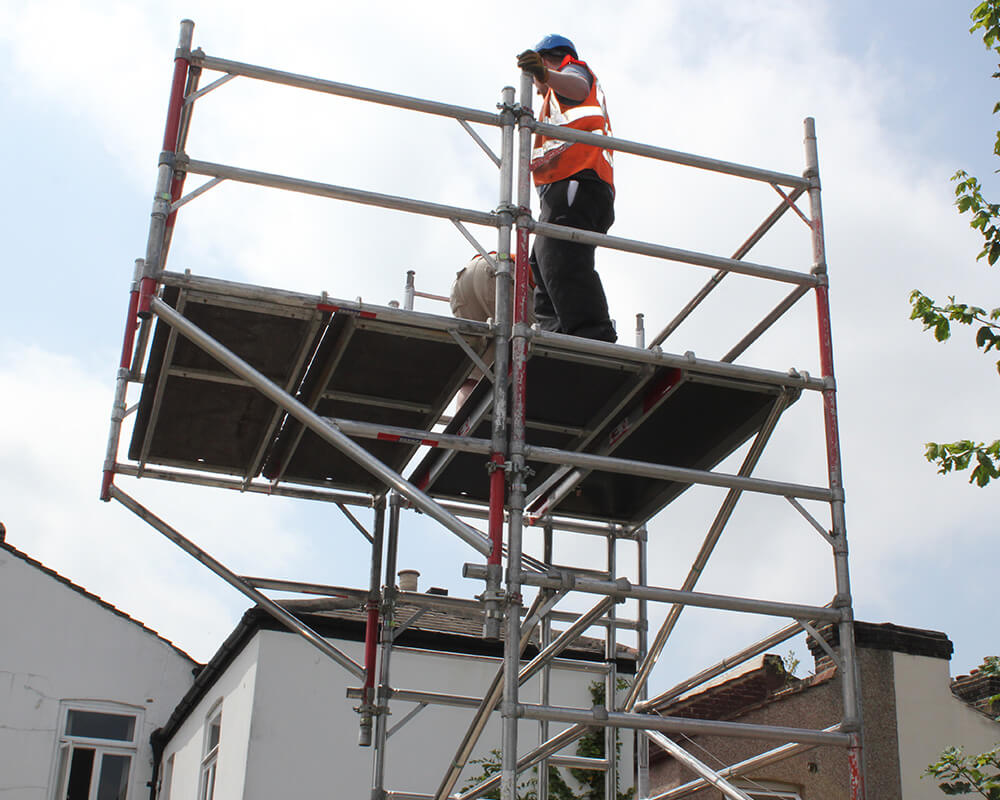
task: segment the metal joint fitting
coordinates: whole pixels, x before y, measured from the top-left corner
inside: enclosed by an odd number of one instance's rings
[[[861,733],[861,728],[860,721],[853,715],[845,714],[844,718],[840,725],[840,731],[844,733]]]
[[[175,49],[175,59],[182,59],[190,63],[192,54],[191,49],[179,47]]]
[[[485,591],[481,594],[476,596],[477,599],[485,603],[496,602],[505,602],[508,596],[501,590],[494,591]],[[494,607],[486,607],[486,616],[491,617],[497,617],[502,615],[497,613],[497,609]]]
[[[504,701],[501,705],[501,713],[503,717],[511,717],[515,718],[521,716],[522,710],[520,704]]]
[[[507,597],[507,602],[519,605],[523,605],[523,595],[519,592],[508,592]]]
[[[512,338],[523,338],[527,339],[531,338],[533,334],[533,330],[532,326],[525,322],[515,323],[512,332]]]
[[[485,468],[487,473],[491,475],[498,470],[502,470],[506,472],[508,469],[509,463],[498,463],[492,460],[486,461]]]
[[[194,50],[190,52],[190,63],[199,65],[206,55],[203,50],[200,46]]]
[[[186,173],[190,160],[189,156],[185,153],[182,152],[175,155],[175,171],[179,173]]]
[[[158,166],[166,165],[174,169],[176,162],[176,154],[171,151],[164,150],[159,154]]]
[[[851,598],[849,594],[841,593],[836,594],[831,602],[831,607],[845,610],[845,614],[843,615],[844,621],[851,621],[852,617],[851,609]]]
[[[607,708],[600,706],[594,706],[592,709],[592,714],[595,720],[602,721],[607,721],[609,717]]]
[[[616,596],[616,603],[621,603],[625,602],[626,598],[624,594],[631,591],[632,585],[630,581],[625,577],[621,577],[615,581],[618,593]]]
[[[559,575],[561,583],[561,588],[567,590],[571,590],[575,588],[577,579],[575,575],[568,571],[561,571]]]

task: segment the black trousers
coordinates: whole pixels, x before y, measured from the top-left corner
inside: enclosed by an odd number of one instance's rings
[[[540,236],[536,236],[530,259],[535,282],[534,307],[538,324],[545,330],[612,342],[618,337],[610,320],[606,296],[599,276],[595,269],[595,246]],[[539,221],[602,233],[607,232],[614,220],[613,189],[601,180],[569,178],[549,185],[541,195]]]

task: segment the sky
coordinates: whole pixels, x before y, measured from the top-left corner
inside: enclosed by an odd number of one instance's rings
[[[963,330],[942,346],[908,319],[910,290],[994,305],[997,275],[975,260],[979,242],[954,208],[950,175],[966,168],[993,190],[995,61],[969,31],[968,8],[940,2],[641,0],[555,2],[523,11],[453,2],[415,4],[235,3],[6,0],[0,6],[0,138],[8,158],[0,209],[4,234],[0,242],[0,514],[9,542],[152,627],[200,660],[208,660],[247,606],[246,600],[118,504],[97,501],[133,260],[143,256],[179,20],[195,19],[195,41],[207,54],[492,111],[503,87],[518,81],[514,55],[551,30],[570,36],[603,83],[616,136],[794,174],[803,171],[802,118],[817,119],[854,599],[857,618],[945,631],[955,644],[951,673],[964,674],[1000,649],[995,619],[996,491],[971,487],[962,475],[939,477],[922,456],[924,441],[995,437],[997,373]],[[419,288],[444,294],[470,245],[445,221],[225,183],[180,210],[168,269],[377,303],[401,298],[405,271],[415,269]],[[198,101],[187,151],[194,158],[483,210],[497,204],[496,170],[455,122],[240,79]],[[120,477],[118,485],[239,573],[357,586],[367,583],[367,543],[336,508]],[[768,186],[620,155],[616,163],[616,235],[728,256],[775,206],[777,197]],[[824,541],[780,498],[744,497],[698,587],[705,591],[823,604],[833,595],[832,564]],[[661,328],[711,274],[701,269],[604,251],[597,261],[624,342],[641,311],[651,334]],[[663,345],[666,350],[716,359],[784,294],[782,287],[733,278]],[[661,689],[781,626],[781,620],[686,611],[652,679]],[[650,583],[679,587],[722,497],[718,490],[695,486],[650,525]],[[786,415],[756,475],[821,485],[826,478],[819,399],[805,396]],[[409,512],[404,518],[399,566],[419,568],[422,582],[468,597],[482,589],[461,577],[462,564],[479,558],[455,537]],[[740,360],[748,365],[819,372],[814,313],[808,297]],[[790,213],[748,257],[753,261],[804,271],[812,267],[807,229]],[[603,565],[603,543],[559,535],[555,560],[593,568]],[[634,578],[634,546],[620,545],[620,572]],[[799,639],[791,645],[808,669],[810,659]],[[735,473],[741,451],[719,467]],[[427,300],[421,310],[446,312]]]

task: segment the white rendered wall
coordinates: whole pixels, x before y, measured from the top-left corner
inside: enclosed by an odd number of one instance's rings
[[[222,708],[221,733],[217,758],[216,786],[215,799],[220,800],[242,798],[246,776],[249,744],[252,737],[253,710],[258,666],[258,640],[255,636],[229,666],[187,717],[165,748],[163,755],[163,764],[172,763],[169,792],[164,792],[159,800],[192,800],[198,796],[203,758],[206,750],[205,741],[207,722],[217,709]]]
[[[949,662],[942,659],[894,653],[894,677],[902,796],[908,800],[940,800],[942,795],[933,779],[920,777],[928,765],[938,760],[941,752],[949,746],[962,746],[967,754],[984,752],[1000,743],[1000,724],[971,708],[952,694],[950,688]]]
[[[357,747],[358,715],[350,709],[358,703],[344,699],[344,689],[360,683],[298,638],[283,633],[265,632],[257,701],[257,719],[269,721],[266,729],[256,728],[246,800],[264,800],[288,789],[276,765],[288,765],[304,795],[317,796],[335,786],[347,797],[367,797],[370,792],[372,749]],[[431,705],[389,739],[386,788],[395,791],[434,793],[471,719],[473,710]],[[399,648],[392,653],[393,686],[481,698],[501,663],[499,659],[457,655]],[[551,703],[588,708],[593,704],[587,687],[600,673],[589,671],[553,670]],[[494,714],[473,756],[479,758],[500,745],[500,715]],[[523,722],[519,729],[524,753],[538,742],[538,723]],[[534,678],[520,689],[526,702],[538,702],[538,680]],[[411,703],[393,702],[392,725],[414,707]],[[363,648],[360,643],[343,643],[343,649],[360,662]],[[624,753],[622,762],[631,765],[631,753]],[[553,734],[562,728],[553,724]],[[478,771],[470,766],[467,775]]]
[[[357,747],[359,717],[353,710],[359,701],[346,699],[345,690],[361,682],[295,635],[278,631],[259,631],[249,647],[168,745],[165,757],[178,750],[177,759],[185,758],[185,768],[175,761],[172,798],[195,796],[197,777],[184,750],[200,754],[200,742],[195,742],[213,699],[224,696],[220,768],[216,796],[221,800],[268,800],[285,796],[369,798],[373,749]],[[427,793],[435,791],[473,714],[471,709],[429,706],[390,739],[386,789]],[[393,684],[398,687],[481,697],[500,663],[499,659],[460,656],[400,648],[393,651]],[[226,740],[243,735],[227,723],[236,672],[247,674],[246,660],[256,658],[252,722],[246,743],[246,781],[239,780],[234,767],[222,772],[223,762],[239,746]],[[589,684],[601,674],[594,670],[554,669],[551,703],[590,708]],[[474,757],[499,746],[499,717],[495,714]],[[522,722],[520,751],[526,752],[538,742],[538,723]],[[631,736],[623,736],[622,761],[627,773],[620,782],[623,789],[631,785]],[[362,643],[333,641],[359,663],[364,655]],[[521,688],[525,702],[538,702],[537,679]],[[414,704],[395,702],[391,724],[400,720]],[[562,727],[552,724],[553,734]],[[471,766],[466,775],[479,771]]]
[[[109,701],[130,705],[143,718],[129,788],[129,799],[148,796],[152,757],[149,738],[152,731],[165,723],[177,702],[191,684],[194,663],[164,641],[4,549],[0,548],[0,796],[28,800],[50,800],[59,732],[60,700]]]

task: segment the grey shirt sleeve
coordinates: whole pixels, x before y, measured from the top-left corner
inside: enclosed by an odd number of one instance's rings
[[[564,68],[558,71],[564,74],[570,74],[575,75],[584,79],[588,82],[588,86],[592,88],[594,80],[592,73],[587,69],[579,64],[569,63]],[[573,100],[565,97],[557,93],[556,95],[563,106],[572,106],[579,105],[584,101],[580,100]]]

